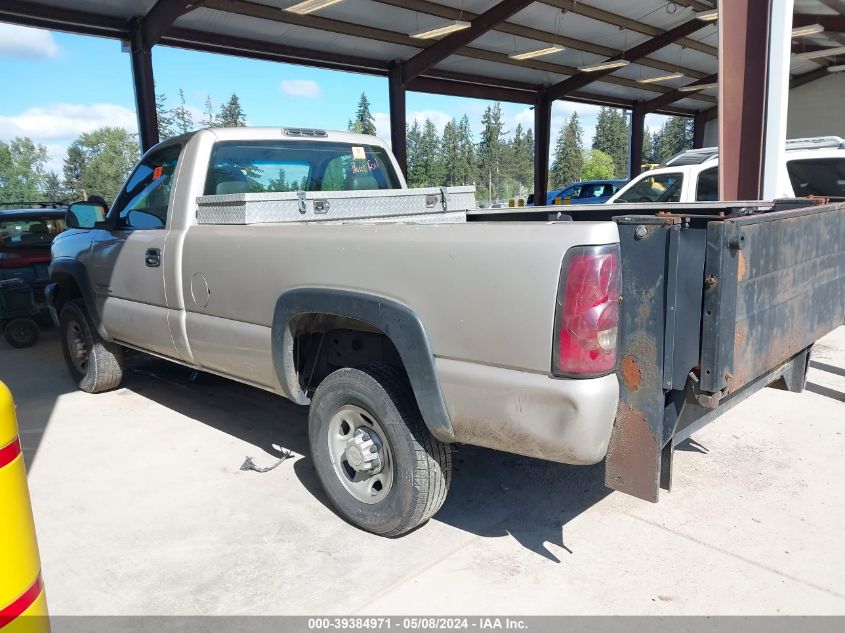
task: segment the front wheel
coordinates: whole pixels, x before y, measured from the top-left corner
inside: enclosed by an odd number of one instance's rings
[[[100,336],[88,315],[82,300],[74,299],[66,302],[62,309],[60,319],[60,327],[64,358],[69,371],[81,390],[90,393],[97,393],[116,388],[120,384],[123,374],[123,355],[121,347],[113,343],[108,343]]]
[[[27,318],[17,318],[8,322],[4,328],[4,335],[7,342],[12,346],[20,349],[29,347],[35,344],[40,334],[40,330],[37,324],[34,320]]]
[[[447,494],[451,476],[451,448],[432,436],[425,425],[408,382],[401,371],[382,363],[372,363],[356,369],[346,368],[335,371],[320,384],[313,398],[309,414],[309,438],[314,465],[321,483],[336,510],[351,523],[367,531],[386,536],[399,536],[426,522],[442,505]]]

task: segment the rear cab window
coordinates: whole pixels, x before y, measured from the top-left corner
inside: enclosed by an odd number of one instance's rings
[[[301,191],[343,191],[397,189],[401,186],[387,151],[380,146],[324,141],[310,141],[271,140],[267,141],[223,141],[214,145],[204,191],[205,195]]]
[[[718,194],[718,167],[714,167],[703,171],[699,174],[696,189],[696,201],[716,201],[719,199]]]
[[[812,195],[839,198],[845,198],[845,155],[835,157],[791,160],[787,162],[787,170],[795,197],[804,197]]]
[[[684,176],[682,172],[669,172],[671,173],[649,174],[644,175],[613,202],[620,203],[653,202],[676,202],[680,200]]]

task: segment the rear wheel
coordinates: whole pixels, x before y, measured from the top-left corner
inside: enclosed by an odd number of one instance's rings
[[[60,319],[60,326],[64,357],[69,371],[81,390],[91,393],[97,393],[116,388],[122,380],[123,353],[121,347],[103,340],[92,323],[81,300],[75,299],[69,301],[63,306]]]
[[[8,322],[4,328],[4,335],[7,342],[12,346],[16,348],[26,348],[35,344],[40,334],[40,330],[36,322],[28,318],[17,318]]]
[[[309,415],[309,438],[314,465],[322,485],[337,511],[351,523],[367,531],[386,536],[399,536],[424,523],[440,508],[446,497],[451,477],[451,447],[439,441],[430,434],[420,414],[410,386],[401,371],[382,363],[372,363],[357,369],[346,368],[335,371],[320,384],[313,398]]]

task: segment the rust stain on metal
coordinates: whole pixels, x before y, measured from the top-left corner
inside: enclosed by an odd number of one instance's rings
[[[620,364],[620,371],[621,377],[625,385],[630,391],[634,391],[638,390],[641,377],[641,372],[634,357],[629,354],[624,357]]]
[[[660,451],[643,413],[621,401],[618,408],[616,420],[607,453],[605,482],[607,486],[654,502],[658,500],[659,484],[659,457]],[[654,468],[643,468],[643,459],[654,460]]]
[[[738,266],[737,277],[740,282],[746,279],[747,267],[746,259],[745,255],[743,251],[738,251]]]

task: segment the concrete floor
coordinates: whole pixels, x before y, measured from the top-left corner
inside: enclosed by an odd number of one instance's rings
[[[307,454],[305,411],[269,394],[204,374],[192,382],[190,371],[158,361],[137,359],[121,390],[94,396],[75,391],[63,365],[55,330],[31,350],[13,350],[0,342],[0,377],[10,385],[17,400],[51,614],[599,614],[845,614],[845,435],[845,326],[818,343],[807,392],[799,395],[767,388],[704,429],[676,454],[675,489],[655,505],[604,489],[602,467],[569,467],[471,447],[458,450],[453,488],[443,509],[429,524],[402,539],[388,540],[361,532],[344,523],[327,506]],[[282,447],[297,456],[265,474],[238,470],[248,454],[260,465],[273,464]]]

